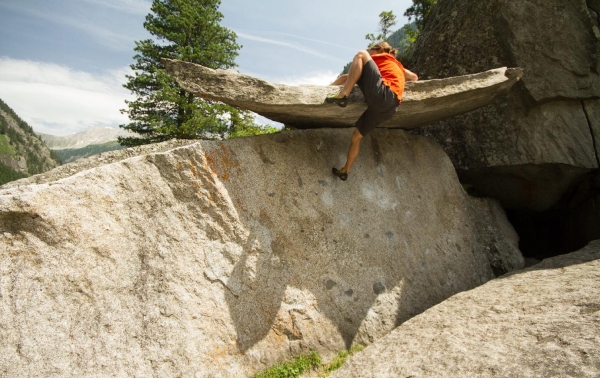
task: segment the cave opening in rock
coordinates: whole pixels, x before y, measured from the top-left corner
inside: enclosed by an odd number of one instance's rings
[[[540,260],[546,258],[579,250],[593,240],[600,239],[600,171],[597,170],[586,175],[577,185],[566,191],[559,201],[549,210],[538,212],[526,209],[505,209],[509,220],[520,237],[520,249],[524,256]]]
[[[539,260],[554,256],[571,252],[579,249],[585,245],[573,239],[569,234],[569,215],[563,211],[557,210],[553,210],[541,212],[537,212],[526,209],[506,209],[507,217],[513,226],[519,237],[519,248],[525,258],[531,258]]]
[[[555,192],[559,190],[563,193],[558,200],[550,207],[542,211],[534,210],[523,201],[515,200],[516,197],[521,199],[524,185],[507,185],[505,177],[492,174],[484,175],[479,172],[478,176],[469,175],[459,172],[463,186],[475,188],[469,193],[478,196],[488,196],[500,200],[506,212],[507,217],[520,238],[519,247],[524,257],[539,260],[579,250],[593,240],[600,239],[600,171],[596,170],[582,175],[567,189],[560,188],[561,183],[557,182],[554,186],[548,181],[528,185],[536,188],[533,193]]]

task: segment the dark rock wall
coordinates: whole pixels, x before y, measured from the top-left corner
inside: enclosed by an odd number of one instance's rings
[[[501,66],[520,67],[525,71],[522,80],[504,99],[478,110],[421,128],[414,132],[436,139],[450,156],[462,180],[476,194],[495,197],[527,227],[521,231],[522,240],[533,238],[531,245],[549,244],[542,234],[561,238],[565,251],[580,248],[600,229],[600,213],[595,205],[595,194],[599,187],[593,178],[599,166],[600,136],[600,32],[598,28],[599,0],[546,1],[536,0],[521,1],[495,0],[483,2],[475,0],[440,0],[433,11],[417,44],[410,64],[423,80],[478,72]],[[540,225],[538,219],[556,219],[551,226]],[[532,234],[523,235],[534,224],[533,229],[543,228]]]

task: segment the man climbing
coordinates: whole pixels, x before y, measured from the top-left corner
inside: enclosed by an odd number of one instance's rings
[[[356,54],[351,64],[349,73],[339,76],[331,85],[343,85],[342,90],[335,96],[327,97],[325,101],[329,103],[334,103],[342,107],[347,107],[349,96],[355,84],[358,85],[366,100],[368,107],[355,124],[356,128],[352,134],[351,143],[347,156],[346,163],[342,169],[333,168],[332,173],[344,181],[348,179],[348,174],[359,152],[361,139],[374,129],[375,127],[391,118],[394,114],[401,100],[406,80],[411,81],[418,81],[418,75],[404,68],[402,64],[395,58],[397,51],[386,42],[381,42],[372,46],[368,51],[362,50]]]

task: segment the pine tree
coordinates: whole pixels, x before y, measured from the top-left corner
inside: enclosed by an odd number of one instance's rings
[[[130,123],[120,127],[140,134],[140,137],[118,138],[121,145],[130,146],[158,142],[174,138],[185,139],[212,138],[223,138],[239,134],[239,130],[254,130],[254,134],[259,133],[260,128],[253,124],[253,118],[248,113],[218,102],[196,98],[184,91],[164,69],[161,58],[176,59],[199,64],[214,69],[228,69],[236,66],[235,59],[241,46],[236,43],[236,36],[234,32],[218,24],[224,16],[218,11],[220,0],[152,0],[151,13],[146,16],[144,26],[157,40],[148,39],[136,42],[134,62],[131,66],[135,75],[127,75],[128,81],[124,86],[137,97],[132,101],[126,101],[128,108],[120,111],[129,115]]]

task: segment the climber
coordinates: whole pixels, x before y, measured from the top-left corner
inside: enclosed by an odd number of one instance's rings
[[[356,128],[352,134],[351,143],[347,156],[346,163],[342,169],[333,168],[332,173],[343,181],[347,180],[350,169],[359,152],[361,139],[377,126],[392,117],[401,101],[406,80],[411,81],[418,81],[418,76],[404,67],[395,57],[397,50],[392,48],[386,41],[372,45],[368,51],[362,50],[356,54],[351,64],[349,72],[338,77],[331,85],[343,85],[341,91],[336,95],[328,97],[324,100],[329,103],[334,103],[342,107],[347,107],[349,96],[355,84],[358,85],[366,100],[368,107],[355,124]]]

